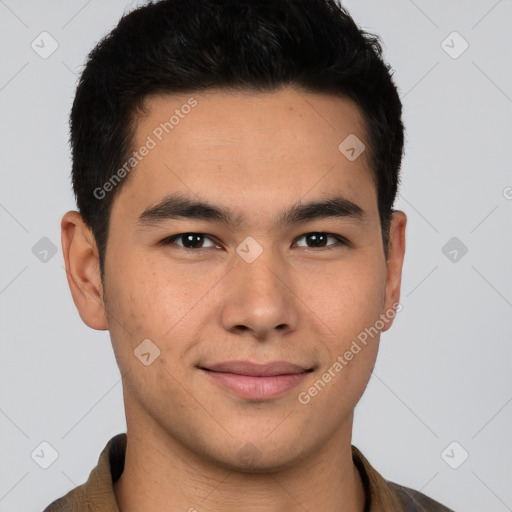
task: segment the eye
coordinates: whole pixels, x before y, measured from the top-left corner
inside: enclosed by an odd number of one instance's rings
[[[305,239],[307,245],[302,245],[297,243],[298,246],[313,248],[321,248],[342,245],[349,245],[348,240],[338,235],[328,233],[320,232],[310,232],[312,233],[307,233],[301,236],[298,240]],[[335,243],[327,244],[329,238],[335,240]]]
[[[220,246],[211,237],[203,233],[183,233],[164,238],[159,245],[176,245],[184,249],[193,250],[199,250]],[[351,246],[350,242],[342,236],[323,232],[311,232],[303,235],[297,239],[296,245],[300,247],[312,248],[313,249],[334,248],[338,246]],[[334,240],[333,244],[328,242],[329,239]],[[306,243],[299,243],[303,238]]]
[[[217,246],[210,237],[202,233],[184,233],[168,237],[160,242],[163,245],[175,244],[186,249],[202,249]],[[209,240],[211,242],[205,246],[205,241]],[[175,243],[179,240],[183,243]]]

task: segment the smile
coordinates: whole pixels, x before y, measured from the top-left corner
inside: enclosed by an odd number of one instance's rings
[[[267,400],[277,397],[296,386],[305,379],[312,369],[306,369],[298,365],[280,361],[261,365],[242,361],[235,361],[211,365],[207,368],[201,367],[205,374],[225,389],[227,388],[242,398],[256,400]]]

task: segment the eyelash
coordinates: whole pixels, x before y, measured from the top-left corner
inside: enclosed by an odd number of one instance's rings
[[[337,243],[322,247],[306,247],[306,249],[330,250],[342,246],[352,247],[352,243],[347,239],[341,236],[332,233],[313,231],[304,234],[297,238],[296,241],[309,235],[326,235],[335,239],[336,239]],[[189,235],[198,235],[202,237],[210,239],[213,243],[217,244],[214,237],[211,236],[204,233],[188,232],[167,237],[160,242],[159,245],[167,246],[173,244],[176,240]],[[196,249],[178,245],[179,248],[188,251],[193,251],[198,252],[214,248],[212,247],[203,247]]]

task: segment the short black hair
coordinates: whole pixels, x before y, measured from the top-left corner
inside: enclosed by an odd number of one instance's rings
[[[308,92],[335,94],[353,100],[362,112],[366,131],[366,143],[377,193],[384,251],[387,258],[391,215],[398,186],[404,141],[404,129],[401,118],[402,107],[389,65],[384,62],[379,38],[360,29],[345,9],[334,0],[162,0],[148,3],[122,16],[117,26],[95,46],[89,55],[78,85],[70,116],[70,139],[73,159],[72,182],[79,212],[92,231],[99,251],[100,274],[104,278],[104,263],[112,202],[129,176],[106,193],[103,187],[130,158],[138,113],[147,97],[154,94],[189,93],[210,89],[235,89],[270,93],[283,86],[293,86]]]

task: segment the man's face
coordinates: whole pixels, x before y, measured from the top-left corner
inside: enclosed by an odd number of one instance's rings
[[[337,148],[351,134],[366,143],[361,113],[349,100],[286,88],[274,93],[231,93],[227,91],[150,97],[146,103],[146,113],[137,124],[133,148],[152,147],[138,163],[113,203],[105,265],[105,304],[115,354],[124,380],[125,401],[129,430],[131,421],[141,431],[163,434],[184,448],[230,467],[268,469],[286,466],[326,446],[330,440],[350,437],[353,410],[366,386],[376,358],[379,335],[370,338],[349,361],[344,356],[362,331],[375,325],[398,298],[389,283],[389,273],[383,251],[375,187],[366,151],[353,161]],[[209,219],[205,208],[190,209],[197,217],[165,217],[166,209],[141,216],[171,195],[206,204],[230,214],[230,219]],[[291,376],[236,376],[250,372],[239,361],[260,364],[279,361],[296,365],[305,371]],[[342,198],[361,208],[347,207],[304,211],[295,217],[293,207]],[[180,114],[167,134],[161,127],[177,110]],[[193,108],[182,108],[192,96],[197,103]],[[220,372],[211,371],[219,363],[228,363]],[[345,360],[341,370],[335,364],[339,356]],[[276,373],[289,374],[291,370],[277,368]]]

